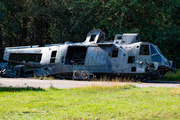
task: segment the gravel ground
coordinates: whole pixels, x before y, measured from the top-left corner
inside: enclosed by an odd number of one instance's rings
[[[108,82],[90,81],[84,81],[66,80],[57,80],[59,79],[53,80],[41,80],[30,78],[0,78],[0,86],[2,87],[6,86],[5,87],[13,86],[11,87],[33,87],[38,88],[36,87],[44,88],[48,88],[52,86],[56,88],[63,89],[73,88],[80,87],[92,86],[94,85],[101,86],[105,86],[122,85],[131,84],[136,86],[139,87],[173,87],[180,87],[180,82],[159,82],[149,81],[145,83],[141,83],[127,82]]]

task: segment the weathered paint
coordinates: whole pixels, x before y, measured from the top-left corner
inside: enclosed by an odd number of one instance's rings
[[[159,51],[157,47],[150,43],[146,42],[140,42],[139,34],[125,34],[121,35],[121,34],[116,35],[114,41],[105,41],[105,33],[98,29],[89,32],[85,41],[81,43],[75,43],[67,42],[64,44],[47,45],[43,47],[13,47],[6,48],[4,54],[4,60],[7,61],[22,64],[36,68],[36,73],[39,74],[53,75],[56,74],[70,74],[72,75],[74,71],[86,71],[93,74],[97,75],[99,74],[103,75],[126,76],[133,76],[151,79],[152,75],[156,78],[159,77],[159,74],[164,75],[169,70],[176,70],[175,63],[167,60]],[[10,60],[10,53],[38,54],[42,54],[40,62],[22,61],[18,61]],[[78,63],[74,64],[65,63],[71,61],[67,59],[73,59],[74,55],[81,57],[81,54],[85,55],[84,58],[80,58],[82,64]],[[74,46],[73,50],[76,50],[76,48],[81,49],[82,46],[84,50],[87,48],[86,52],[81,51],[82,53],[75,52],[69,53],[69,58],[67,50]],[[148,54],[141,55],[140,52],[145,52],[145,49]],[[122,36],[122,39],[117,38]],[[142,50],[141,47],[145,47]],[[78,61],[73,61],[76,62]]]

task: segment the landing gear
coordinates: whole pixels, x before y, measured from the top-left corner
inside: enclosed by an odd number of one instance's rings
[[[81,71],[77,70],[73,72],[73,80],[75,79],[78,80],[82,80],[80,79],[87,80],[94,79],[94,74],[90,73],[88,72],[90,71]]]
[[[81,79],[80,71],[77,70],[73,72],[73,80],[76,79]]]

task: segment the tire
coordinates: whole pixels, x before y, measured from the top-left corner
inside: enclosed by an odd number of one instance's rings
[[[84,79],[89,79],[89,73],[86,71],[81,71],[81,78]]]
[[[80,71],[77,70],[73,72],[73,79],[81,79],[81,76]]]

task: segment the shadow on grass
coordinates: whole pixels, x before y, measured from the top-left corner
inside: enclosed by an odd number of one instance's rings
[[[29,91],[46,91],[44,89],[40,88],[28,87],[30,86],[26,87],[13,87],[9,86],[11,87],[0,87],[0,92],[16,92]]]

